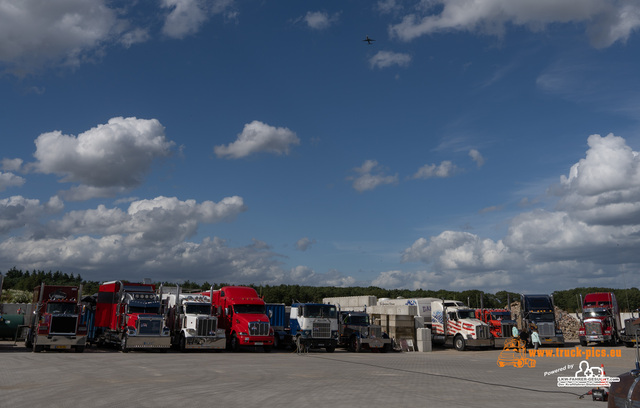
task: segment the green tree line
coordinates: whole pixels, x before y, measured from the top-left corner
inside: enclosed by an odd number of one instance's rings
[[[294,302],[322,302],[323,298],[357,296],[375,296],[379,298],[415,298],[428,297],[458,300],[474,308],[503,308],[510,302],[519,301],[520,295],[514,292],[500,291],[494,294],[475,290],[457,291],[441,290],[435,291],[431,290],[385,289],[373,286],[364,287],[303,286],[283,284],[279,285],[246,285],[254,288],[267,303],[283,303],[289,305]],[[22,271],[12,267],[4,276],[3,288],[32,292],[35,287],[41,284],[83,286],[83,294],[88,295],[98,292],[100,282],[83,280],[81,275],[68,274],[60,272]],[[569,312],[574,312],[579,309],[579,296],[595,292],[614,292],[621,311],[637,310],[640,306],[640,292],[639,288],[621,289],[590,287],[558,291],[552,293],[556,306]],[[187,280],[179,284],[183,290],[196,291],[207,291],[211,288],[218,289],[229,284],[225,283],[213,283],[205,282],[201,284]],[[176,282],[154,282],[157,287],[161,284],[167,286],[175,286]]]

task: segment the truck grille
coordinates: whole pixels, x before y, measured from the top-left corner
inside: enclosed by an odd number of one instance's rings
[[[539,322],[537,323],[538,331],[540,336],[551,337],[555,336],[555,328],[554,323],[550,322]]]
[[[490,338],[490,331],[488,326],[480,325],[476,326],[476,331],[477,339],[486,339]]]
[[[50,334],[55,335],[75,335],[76,333],[77,321],[78,317],[76,316],[53,315],[51,317]]]
[[[162,335],[163,323],[162,319],[158,319],[140,318],[138,321],[139,328],[138,333],[141,335]]]
[[[214,316],[209,318],[199,318],[196,322],[196,330],[198,336],[210,336],[216,333],[217,325],[217,320]]]
[[[508,337],[512,335],[513,326],[514,328],[515,324],[513,323],[502,323],[501,328],[502,333],[502,337]]]
[[[381,327],[377,326],[379,327],[369,327],[369,333],[370,337],[375,338],[382,338],[382,331]]]
[[[312,333],[312,337],[315,338],[330,338],[331,336],[330,323],[328,322],[314,322],[313,324]]]
[[[596,334],[602,334],[602,330],[601,327],[600,322],[585,322],[585,327],[586,333],[587,335]]]
[[[269,335],[269,331],[270,327],[268,322],[250,322],[249,325],[249,335],[254,336],[265,336]]]

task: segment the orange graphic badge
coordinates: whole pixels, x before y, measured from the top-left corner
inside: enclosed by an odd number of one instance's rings
[[[498,358],[497,362],[498,366],[503,367],[510,365],[519,368],[526,366],[531,367],[535,367],[536,363],[536,360],[527,357],[525,346],[526,342],[518,338],[511,338],[505,340],[504,346]]]

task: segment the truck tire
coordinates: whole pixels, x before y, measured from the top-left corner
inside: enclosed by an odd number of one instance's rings
[[[235,352],[239,351],[240,345],[239,347],[239,342],[236,335],[234,334],[233,334],[230,341],[230,350],[234,352]]]
[[[460,334],[456,335],[453,341],[455,349],[459,351],[464,351],[465,349],[466,343],[464,339]]]
[[[34,335],[32,339],[32,351],[35,352],[41,352],[44,350],[44,346],[40,345],[37,345],[37,335]]]
[[[275,349],[279,349],[281,346],[279,336],[280,335],[276,334],[274,336],[273,348]]]
[[[127,337],[128,336],[124,335],[121,340],[121,345],[120,343],[121,349],[121,350],[123,353],[127,353],[129,350],[127,347]]]
[[[332,353],[334,352],[336,347],[332,345],[330,346],[326,346],[326,350],[328,353]]]
[[[74,349],[75,352],[78,353],[83,353],[85,349],[85,346],[75,346]]]
[[[269,353],[272,351],[273,347],[273,345],[264,345],[263,348],[264,352]]]
[[[354,352],[359,353],[362,349],[362,347],[359,339],[357,336],[353,336],[351,339],[350,343],[351,349]]]
[[[586,340],[582,339],[580,339],[580,345],[583,347],[587,347],[587,343],[588,344]]]
[[[25,347],[28,349],[33,349],[32,332],[30,328],[29,330],[26,337],[25,338]]]
[[[178,347],[180,352],[185,352],[186,348],[186,339],[184,335],[185,334],[181,334],[179,340],[179,345]]]

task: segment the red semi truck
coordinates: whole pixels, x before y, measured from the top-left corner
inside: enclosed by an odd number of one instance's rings
[[[238,286],[227,286],[211,292],[211,301],[213,306],[221,308],[222,314],[219,320],[219,327],[226,330],[227,348],[236,352],[241,346],[262,346],[266,352],[271,351],[274,340],[274,334],[266,313],[266,306],[264,301],[253,288]]]
[[[619,309],[614,293],[608,292],[586,294],[582,303],[582,313],[581,326],[579,330],[579,338],[581,346],[586,346],[590,342],[608,343],[615,346],[619,341],[622,328]]]
[[[512,337],[512,328],[516,325],[516,321],[512,319],[510,311],[506,309],[476,309],[476,318],[488,324],[492,335],[495,338],[497,347],[503,347],[506,339]]]
[[[94,340],[99,344],[112,344],[119,345],[122,351],[126,353],[130,349],[168,349],[171,344],[170,332],[167,326],[162,312],[161,295],[156,294],[154,285],[143,283],[124,283],[120,281],[110,281],[100,285],[96,303],[94,323]]]
[[[47,285],[43,283],[34,288],[33,304],[36,304],[25,341],[26,348],[31,348],[35,352],[39,352],[45,349],[73,349],[77,352],[84,352],[87,338],[87,326],[81,322],[81,307],[80,303],[81,287],[74,286]]]

